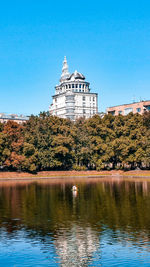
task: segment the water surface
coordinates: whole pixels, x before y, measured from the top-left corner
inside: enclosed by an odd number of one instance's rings
[[[89,179],[57,179],[41,181],[21,182],[0,182],[0,266],[104,266],[150,266],[150,182],[142,180],[138,180],[100,179],[93,178]],[[71,189],[74,184],[78,186],[78,192],[73,193]]]

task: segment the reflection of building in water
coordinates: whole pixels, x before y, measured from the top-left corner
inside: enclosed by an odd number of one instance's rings
[[[78,225],[74,224],[71,229],[67,231],[67,230],[57,234],[55,238],[55,242],[56,250],[57,253],[60,258],[61,263],[60,261],[61,266],[88,266],[88,264],[92,259],[92,257],[93,253],[97,251],[99,247],[99,238],[95,231],[88,227],[83,228]]]

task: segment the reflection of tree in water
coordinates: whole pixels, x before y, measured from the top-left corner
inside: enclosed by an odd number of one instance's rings
[[[87,263],[99,246],[99,239],[102,234],[106,233],[111,241],[115,240],[119,242],[129,242],[133,244],[139,242],[143,246],[149,247],[150,233],[150,183],[145,181],[141,182],[127,181],[116,181],[108,180],[97,183],[94,178],[91,182],[83,182],[78,184],[78,193],[76,197],[72,197],[71,183],[52,184],[44,183],[46,184],[34,183],[21,185],[15,184],[9,187],[9,184],[0,187],[0,227],[11,234],[19,230],[24,229],[28,237],[32,239],[37,239],[47,246],[50,240],[54,240],[57,252],[65,266],[65,262],[72,260],[81,260],[81,266]]]

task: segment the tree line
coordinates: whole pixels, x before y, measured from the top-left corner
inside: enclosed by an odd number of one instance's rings
[[[73,169],[78,170],[98,170],[123,169],[127,170],[140,168],[141,169],[150,169],[150,112],[148,112],[143,115],[130,113],[126,116],[113,116],[110,114],[106,115],[102,118],[96,115],[89,119],[81,118],[74,122],[68,119],[64,119],[54,116],[50,116],[48,112],[44,112],[36,116],[31,115],[29,121],[21,125],[11,121],[4,124],[0,124],[0,166],[1,170],[12,170],[34,172],[46,170],[69,170]]]

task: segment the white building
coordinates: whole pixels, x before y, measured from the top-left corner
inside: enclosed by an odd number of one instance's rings
[[[81,117],[89,118],[98,113],[98,94],[96,93],[91,93],[90,90],[89,86],[89,82],[86,82],[85,79],[84,75],[76,71],[74,73],[70,74],[68,70],[68,66],[67,61],[65,56],[63,63],[63,65],[62,72],[60,82],[55,88],[55,95],[51,97],[53,98],[53,102],[50,107],[49,110],[51,115],[55,115],[62,118],[69,118],[72,120],[74,120]]]
[[[19,124],[22,124],[28,121],[29,120],[29,116],[28,116],[13,114],[0,113],[0,122],[3,123],[7,123],[9,121],[13,121]]]

